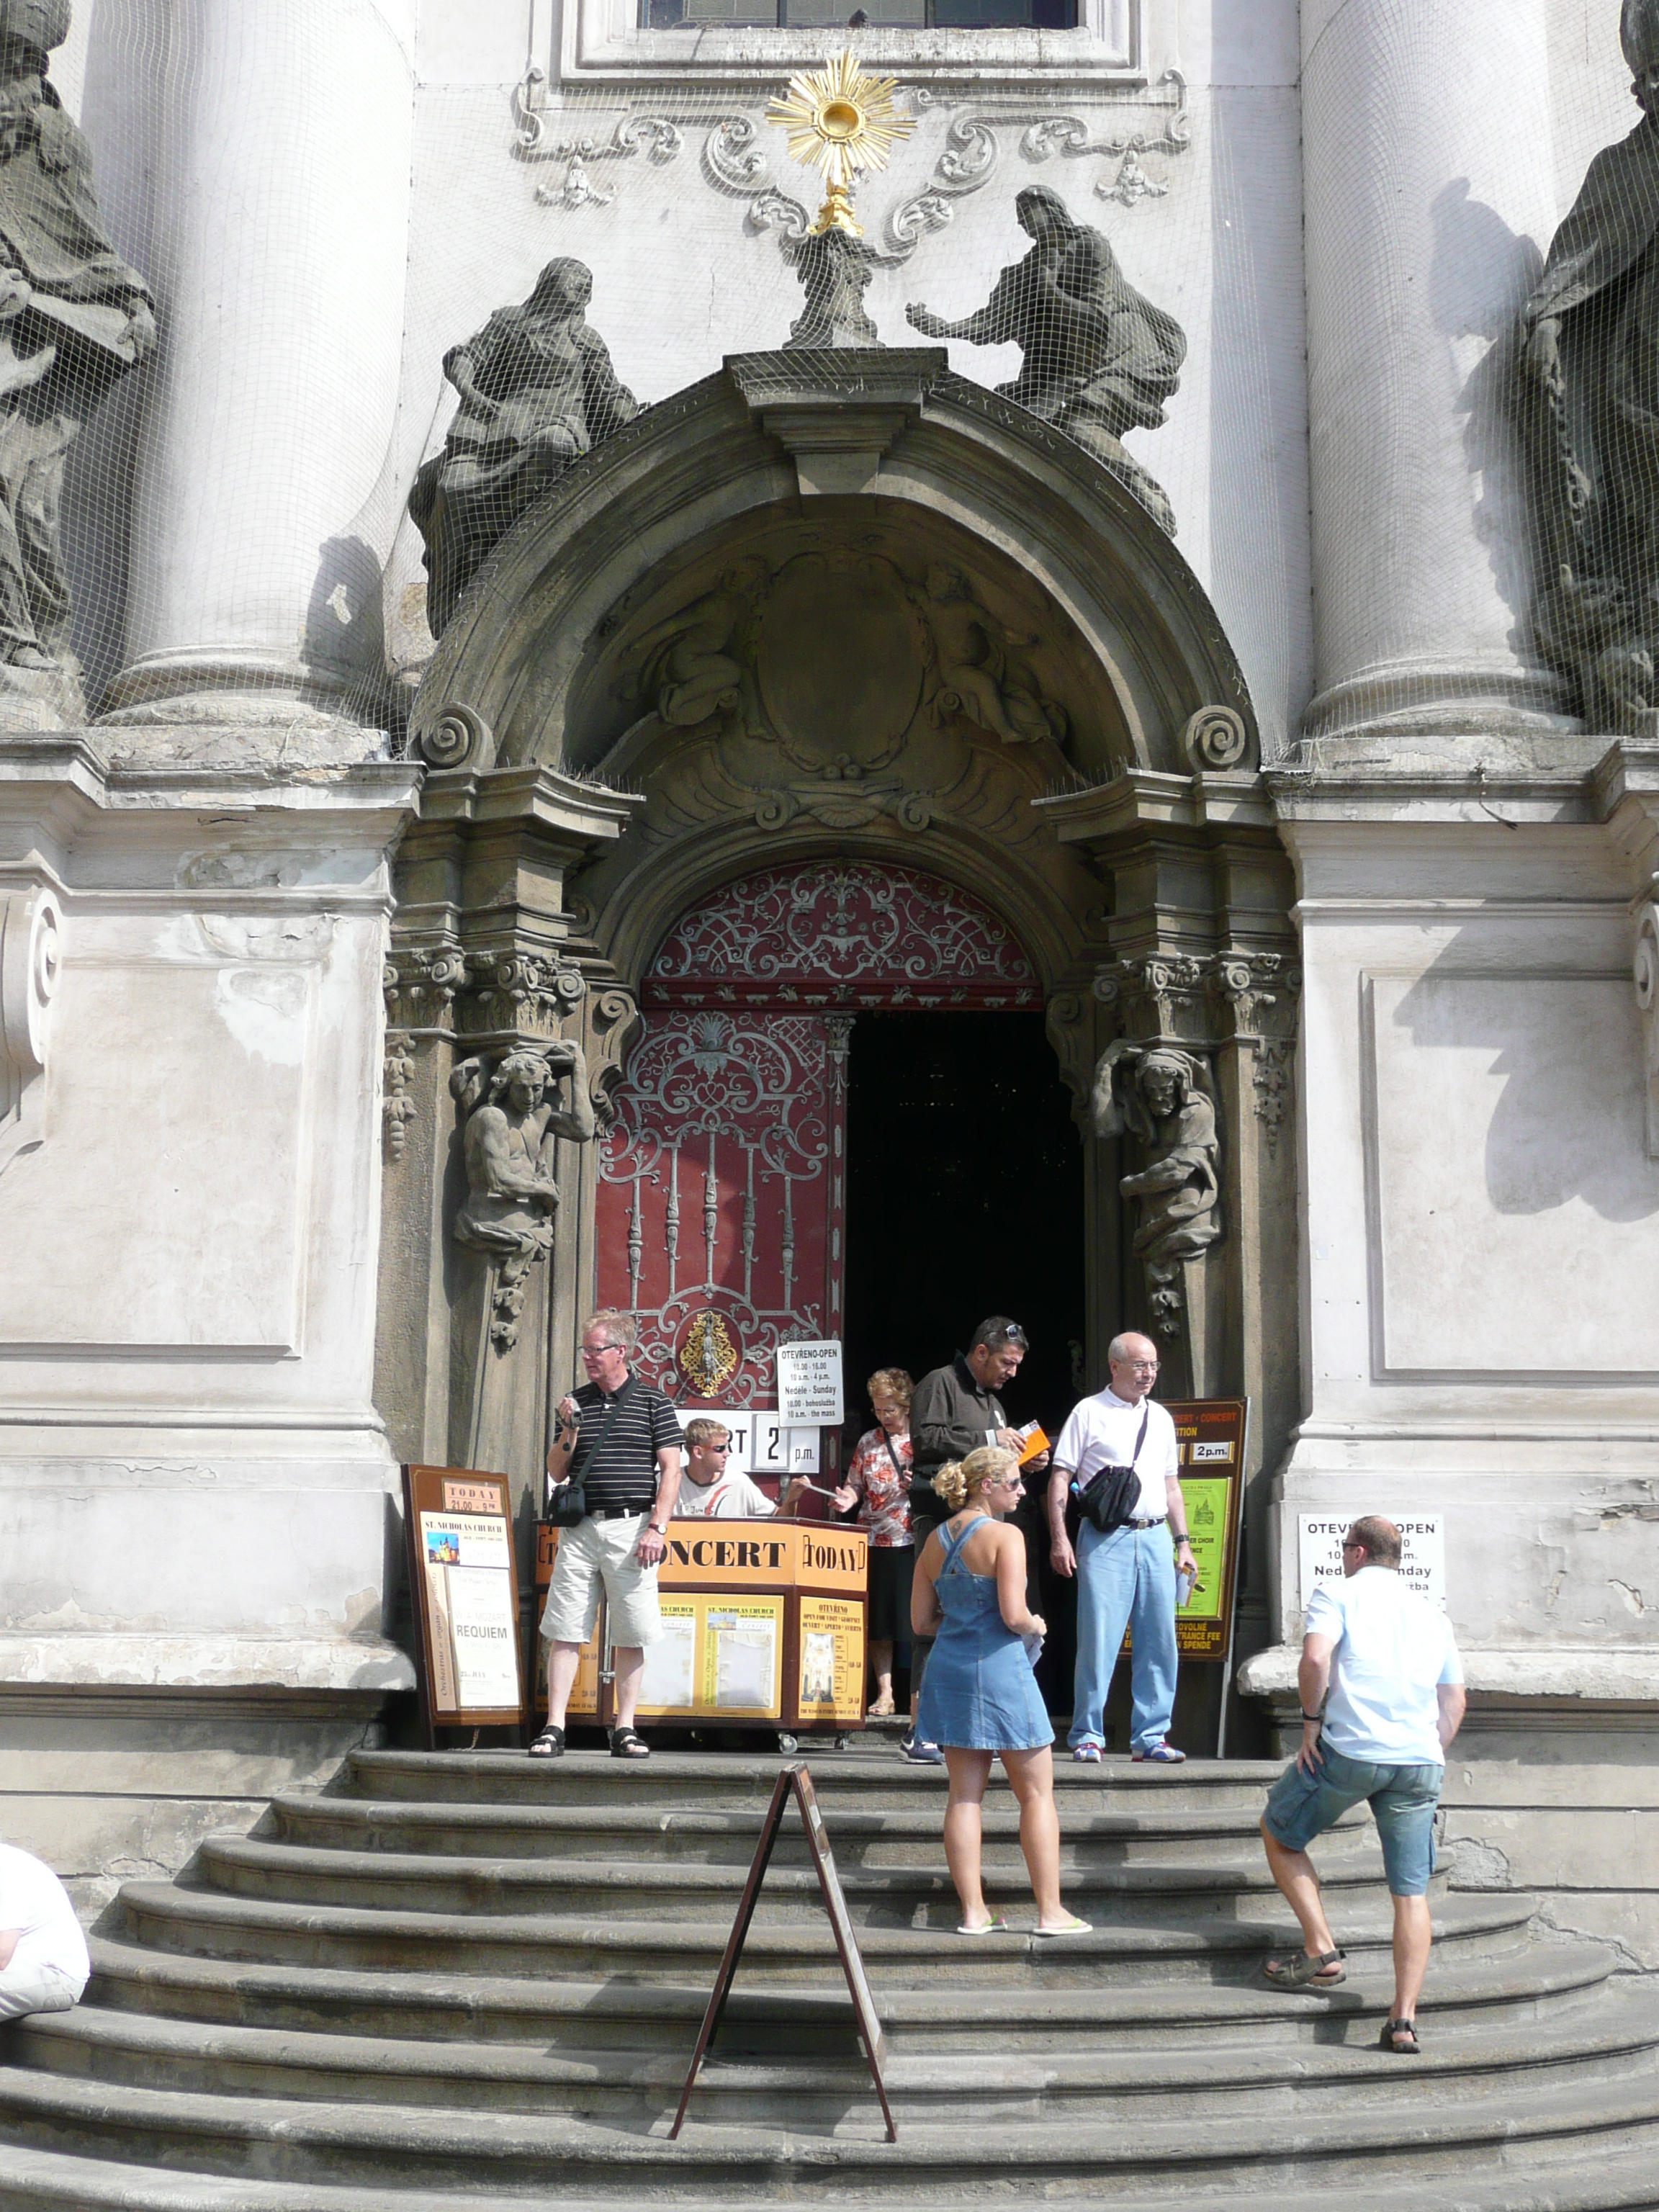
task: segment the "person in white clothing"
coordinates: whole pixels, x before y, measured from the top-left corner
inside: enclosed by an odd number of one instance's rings
[[[731,1447],[730,1431],[710,1417],[696,1417],[687,1425],[684,1432],[687,1456],[684,1476],[674,1507],[674,1517],[771,1517],[781,1513],[790,1518],[806,1485],[800,1477],[790,1483],[781,1504],[770,1498],[741,1471],[726,1472]]]
[[[1298,1677],[1303,1723],[1302,1747],[1269,1793],[1261,1826],[1271,1873],[1302,1927],[1303,1953],[1268,1962],[1263,1972],[1275,1987],[1331,1988],[1346,1979],[1344,1955],[1331,1934],[1307,1845],[1362,1800],[1369,1802],[1376,1822],[1394,1911],[1395,1997],[1379,2043],[1397,2055],[1419,2055],[1415,2015],[1433,1936],[1426,1893],[1433,1864],[1435,1818],[1447,1749],[1466,1710],[1462,1668],[1450,1624],[1441,1612],[1410,1589],[1399,1573],[1402,1540],[1396,1526],[1378,1516],[1354,1521],[1343,1544],[1344,1583],[1316,1588],[1308,1605]]]
[[[1064,1577],[1076,1574],[1079,1588],[1077,1651],[1070,1742],[1074,1760],[1099,1762],[1103,1753],[1103,1711],[1126,1626],[1132,1629],[1132,1757],[1160,1764],[1180,1763],[1186,1756],[1168,1742],[1177,1677],[1176,1571],[1194,1571],[1179,1480],[1179,1453],[1172,1417],[1149,1396],[1158,1374],[1158,1353],[1149,1338],[1132,1332],[1115,1338],[1108,1348],[1111,1385],[1074,1407],[1054,1447],[1048,1497],[1052,1565]],[[1074,1548],[1065,1525],[1068,1488],[1082,1488],[1104,1466],[1133,1467],[1140,1482],[1129,1524],[1103,1531],[1084,1520]]]
[[[0,1844],[0,2021],[36,2013],[69,2010],[79,1999],[89,1976],[90,1964],[85,1939],[65,1889],[55,1874],[39,1859],[14,1844]]]

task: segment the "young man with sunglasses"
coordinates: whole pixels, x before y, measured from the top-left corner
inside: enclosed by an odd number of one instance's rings
[[[696,1416],[685,1425],[684,1436],[687,1458],[674,1507],[674,1517],[751,1518],[793,1516],[799,1498],[806,1486],[803,1477],[791,1480],[780,1503],[769,1498],[744,1472],[728,1468],[732,1449],[730,1431],[713,1417]]]

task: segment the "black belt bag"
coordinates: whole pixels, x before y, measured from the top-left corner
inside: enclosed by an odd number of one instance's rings
[[[580,1441],[568,1478],[562,1484],[550,1484],[545,1518],[550,1524],[563,1528],[575,1528],[588,1514],[585,1488],[586,1468],[598,1457],[623,1405],[635,1387],[636,1378],[631,1376],[612,1401],[589,1449]]]
[[[1149,1418],[1149,1408],[1144,1412],[1129,1465],[1106,1465],[1097,1470],[1079,1493],[1079,1513],[1103,1534],[1128,1525],[1135,1518],[1139,1496],[1139,1480],[1135,1464],[1145,1440]]]

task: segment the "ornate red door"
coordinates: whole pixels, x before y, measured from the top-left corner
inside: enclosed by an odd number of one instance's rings
[[[842,1334],[847,1051],[854,1014],[862,1007],[1026,1009],[1042,1005],[1030,962],[986,908],[941,881],[908,871],[843,863],[759,873],[732,884],[679,923],[657,954],[642,991],[643,1025],[617,1097],[617,1118],[602,1145],[598,1209],[599,1303],[634,1312],[640,1326],[640,1372],[680,1399],[735,1407],[775,1404],[773,1352],[780,1340]]]
[[[680,1397],[734,1407],[773,1403],[773,1353],[781,1340],[830,1337],[840,1333],[846,1018],[741,1010],[651,1010],[618,1096],[618,1115],[604,1143],[599,1201],[599,1301],[630,1310],[639,1318],[641,1374]]]

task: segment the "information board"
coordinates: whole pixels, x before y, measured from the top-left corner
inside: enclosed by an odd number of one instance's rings
[[[424,1735],[430,1748],[437,1729],[523,1724],[526,1711],[518,1583],[505,1478],[470,1471],[406,1464],[403,1470],[411,1600],[417,1631],[417,1669]]]
[[[864,1713],[865,1645],[864,1607],[854,1601],[802,1595],[799,1601],[799,1676],[796,1709],[801,1719],[858,1721]]]
[[[839,1427],[844,1418],[842,1345],[837,1340],[791,1341],[779,1344],[775,1354],[779,1419],[787,1426]]]
[[[1367,1508],[1398,1525],[1403,1542],[1399,1571],[1410,1588],[1441,1610],[1446,1604],[1443,1515],[1407,1515]],[[1321,1583],[1336,1583],[1345,1578],[1340,1542],[1358,1513],[1345,1516],[1297,1516],[1299,1601],[1304,1611],[1314,1589]]]
[[[1248,1400],[1169,1401],[1166,1407],[1175,1424],[1179,1453],[1180,1480],[1198,1578],[1188,1601],[1176,1613],[1177,1648],[1181,1659],[1225,1664],[1231,1652],[1248,1432]],[[1133,1640],[1126,1632],[1122,1650],[1128,1652]]]

